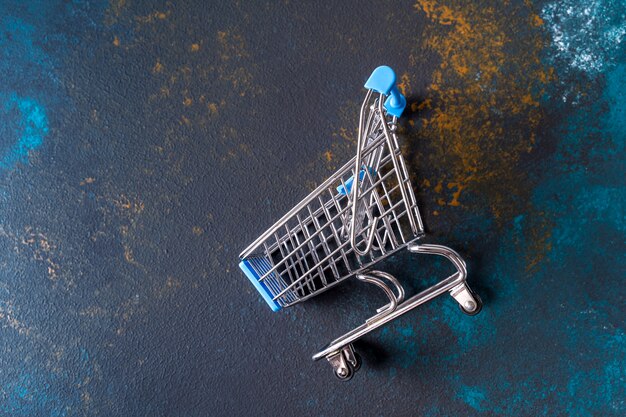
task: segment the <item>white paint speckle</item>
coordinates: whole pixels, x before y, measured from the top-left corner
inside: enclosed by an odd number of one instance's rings
[[[554,52],[554,59],[565,63],[572,69],[582,71],[591,76],[595,76],[614,60],[615,56],[621,49],[621,44],[626,36],[626,2],[619,0],[562,0],[546,4],[542,10],[541,15],[552,37]]]

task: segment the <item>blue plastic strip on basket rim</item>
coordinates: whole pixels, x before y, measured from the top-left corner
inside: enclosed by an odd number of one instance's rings
[[[345,188],[343,184],[341,184],[337,187],[336,188],[337,192],[342,195],[348,195],[351,191],[352,185],[354,180],[354,176],[352,176],[347,180],[345,182]],[[359,177],[359,181],[363,181],[365,174],[365,170],[363,167],[360,171]],[[371,167],[368,167],[368,171],[373,178],[376,174],[376,171]],[[347,187],[347,191],[346,193],[346,189]]]
[[[384,105],[387,110],[387,113],[397,117],[400,117],[406,106],[406,99],[399,91],[396,84],[396,75],[392,68],[388,66],[378,66],[372,73],[365,84],[365,88],[373,90],[388,97],[385,102]]]
[[[251,266],[248,261],[244,259],[239,264],[240,269],[242,270],[266,302],[274,312],[280,311],[281,307],[277,302],[273,300],[273,297],[263,282],[259,281],[260,277],[254,270]]]

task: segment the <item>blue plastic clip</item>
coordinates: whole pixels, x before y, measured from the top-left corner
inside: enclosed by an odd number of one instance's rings
[[[396,76],[394,71],[388,66],[380,66],[373,71],[365,84],[365,88],[373,90],[384,95],[388,96],[384,104],[388,114],[398,117],[400,117],[406,106],[406,99],[399,91],[396,84]]]
[[[260,294],[264,300],[274,312],[278,311],[282,308],[277,302],[273,300],[271,293],[264,282],[259,281],[260,277],[255,270],[250,264],[249,260],[242,260],[239,265],[239,266]]]
[[[345,188],[343,184],[340,185],[336,188],[338,193],[342,195],[346,195],[350,194],[353,182],[354,177],[352,176],[347,180],[345,182]],[[359,180],[362,184],[365,174],[365,169],[361,169],[359,175]],[[376,175],[376,171],[373,168],[369,167],[368,170],[370,174],[372,177]]]

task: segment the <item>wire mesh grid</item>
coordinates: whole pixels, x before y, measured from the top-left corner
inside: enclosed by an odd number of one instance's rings
[[[362,152],[363,165],[357,174],[355,157],[329,178],[256,241],[244,254],[275,302],[284,307],[311,297],[388,256],[422,235],[423,229],[415,199],[395,133],[395,119],[386,118],[379,110],[377,98],[370,105],[365,128],[366,144]],[[374,235],[371,249],[365,257],[355,253],[349,237],[352,220],[352,186],[355,175],[359,175],[356,217],[357,246],[364,245],[367,235],[373,231]],[[382,125],[383,121],[390,127],[386,133]]]

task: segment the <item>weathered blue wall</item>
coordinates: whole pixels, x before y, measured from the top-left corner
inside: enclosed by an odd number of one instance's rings
[[[626,414],[625,170],[626,6],[619,0],[516,2],[489,1],[344,2],[335,6],[278,2],[164,2],[132,1],[88,2],[76,1],[0,2],[0,416],[421,415],[622,416]],[[237,267],[239,251],[355,152],[355,132],[363,82],[373,67],[384,63],[396,68],[411,107],[402,121],[403,146],[431,241],[451,245],[469,261],[470,281],[486,303],[480,316],[467,317],[448,296],[434,301],[357,343],[366,363],[350,383],[335,382],[328,366],[308,358],[327,342],[363,320],[382,301],[377,293],[350,282],[305,304],[272,314]],[[445,263],[404,254],[389,260],[384,267],[414,291],[448,273]]]

